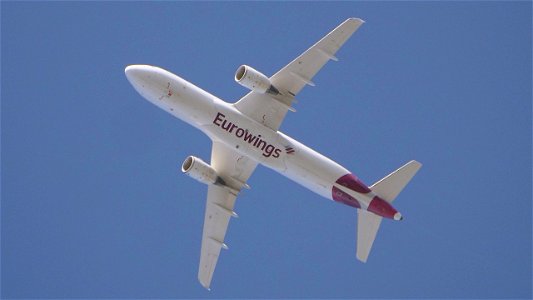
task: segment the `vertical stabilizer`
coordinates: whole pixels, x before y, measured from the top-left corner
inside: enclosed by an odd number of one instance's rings
[[[366,262],[381,223],[382,217],[375,214],[362,209],[358,209],[357,242],[357,250],[356,255],[357,259],[363,262]]]
[[[413,160],[382,179],[369,188],[378,196],[387,202],[392,203],[399,193],[403,190],[406,185],[418,171],[422,165],[418,162]],[[356,255],[359,260],[363,262],[367,261],[370,252],[381,223],[382,217],[366,210],[358,209],[357,242],[357,251]]]

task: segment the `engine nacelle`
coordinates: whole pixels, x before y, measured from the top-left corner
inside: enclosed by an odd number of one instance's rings
[[[202,183],[209,185],[216,185],[221,183],[221,180],[216,171],[216,170],[199,158],[192,156],[188,156],[183,163],[181,168],[182,172],[191,177]]]
[[[249,66],[245,65],[241,65],[237,70],[235,74],[235,81],[247,88],[253,91],[260,93],[267,93],[275,95],[279,95],[280,93],[278,89],[271,84],[270,79],[263,74]]]

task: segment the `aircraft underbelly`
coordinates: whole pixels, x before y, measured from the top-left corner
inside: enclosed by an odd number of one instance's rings
[[[240,112],[233,106],[173,74],[164,70],[159,69],[145,78],[146,86],[142,91],[144,96],[153,103],[182,120],[198,128],[214,140],[220,141],[243,155],[252,159],[265,166],[274,170],[325,198],[332,199],[332,188],[336,180],[350,172],[333,161],[284,134],[273,130],[251,119]]]

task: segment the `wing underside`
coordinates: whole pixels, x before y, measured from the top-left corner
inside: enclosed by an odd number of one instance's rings
[[[284,96],[280,97],[265,93],[251,92],[246,95],[235,104],[235,107],[244,114],[270,128],[277,131],[281,124],[287,112],[294,101],[294,97],[301,91],[304,86],[309,85],[314,86],[312,79],[321,68],[330,60],[337,60],[335,55],[338,50],[348,39],[365,21],[357,18],[350,18],[345,21],[307,50],[275,74],[270,78],[272,85],[278,89]]]
[[[220,186],[210,185],[208,189],[203,230],[201,251],[198,278],[200,282],[205,288],[209,289],[214,271],[220,254],[221,248],[227,249],[228,248],[224,242],[226,233],[230,218],[238,215],[233,211],[237,195],[237,191]],[[229,179],[241,183],[241,187],[244,187],[247,180],[256,167],[257,163],[241,155],[232,149],[217,141],[213,141],[211,160],[211,165],[222,178]]]
[[[236,197],[224,188],[212,185],[208,187],[208,193],[205,212],[204,225],[202,240],[198,278],[200,282],[205,288],[209,288],[217,262],[222,247],[228,249],[224,242],[225,235],[233,209]]]

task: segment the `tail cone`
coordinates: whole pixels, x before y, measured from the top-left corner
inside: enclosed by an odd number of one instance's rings
[[[400,221],[403,220],[403,217],[401,213],[399,212],[398,212],[394,215],[393,219],[394,217],[394,220]]]

